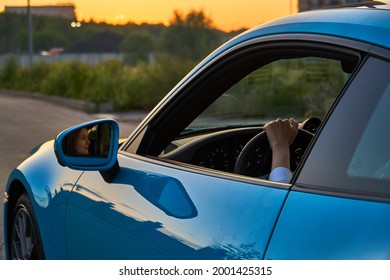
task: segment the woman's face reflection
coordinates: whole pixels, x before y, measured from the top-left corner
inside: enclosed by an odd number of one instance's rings
[[[89,155],[89,149],[90,141],[88,137],[88,130],[87,128],[83,128],[79,130],[76,136],[76,138],[74,142],[74,150],[76,155]]]

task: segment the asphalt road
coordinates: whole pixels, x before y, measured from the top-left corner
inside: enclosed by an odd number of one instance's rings
[[[5,186],[10,172],[25,158],[33,147],[45,141],[55,138],[58,133],[70,126],[83,122],[104,117],[111,117],[115,119],[119,122],[120,126],[121,137],[127,137],[136,126],[142,117],[142,113],[135,112],[134,116],[130,114],[99,115],[89,114],[61,105],[54,104],[37,98],[1,93],[0,94],[0,198],[3,203]],[[4,259],[3,215],[3,204],[1,204],[0,211],[0,259]]]

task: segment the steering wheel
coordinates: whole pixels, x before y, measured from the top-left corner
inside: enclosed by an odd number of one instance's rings
[[[260,178],[266,176],[271,172],[272,158],[272,153],[266,133],[263,131],[255,136],[244,146],[237,159],[234,169],[234,173]],[[293,173],[295,171],[305,151],[312,139],[314,135],[306,130],[298,129],[297,135],[294,141],[290,146],[290,168]]]

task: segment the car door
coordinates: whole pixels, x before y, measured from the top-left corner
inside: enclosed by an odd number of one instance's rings
[[[121,155],[119,159],[120,171],[112,183],[106,184],[99,174],[87,171],[78,183],[69,200],[67,233],[68,237],[69,258],[74,259],[262,259],[275,222],[287,194],[287,189],[274,188],[251,183],[237,182],[215,175],[203,174],[186,169],[180,170],[175,166],[131,155]]]
[[[390,82],[388,74],[390,70],[390,63],[386,60],[370,57],[355,78],[329,118],[320,134],[289,195],[278,222],[266,255],[266,259],[390,259],[390,151],[389,147],[390,139],[389,127],[390,123]]]

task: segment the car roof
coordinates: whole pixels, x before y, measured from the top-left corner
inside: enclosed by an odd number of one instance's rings
[[[310,34],[325,35],[349,39],[374,45],[390,49],[390,10],[390,1],[372,1],[362,4],[357,3],[353,5],[303,12],[274,20],[250,29],[233,39],[227,44],[227,48],[253,38],[257,38],[269,35],[294,34]]]

